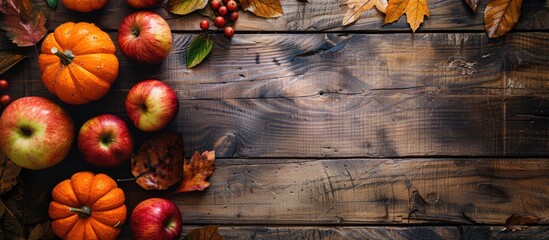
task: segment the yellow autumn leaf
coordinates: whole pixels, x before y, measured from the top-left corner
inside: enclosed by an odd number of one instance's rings
[[[430,17],[428,6],[426,0],[390,0],[388,4],[386,11],[386,15],[384,24],[391,23],[398,20],[405,13],[409,24],[414,33],[419,27],[424,20],[424,16]]]
[[[348,6],[348,9],[343,19],[343,26],[350,24],[358,20],[361,14],[366,11],[371,9],[375,6],[380,12],[385,13],[387,5],[387,0],[349,0],[343,4]]]
[[[208,2],[208,0],[168,0],[168,1],[165,6],[166,10],[174,14],[183,15],[190,13],[196,10],[205,8]]]
[[[283,11],[282,6],[279,0],[241,0],[240,2],[243,9],[251,12],[260,17],[267,18],[274,18],[279,17],[283,15]]]

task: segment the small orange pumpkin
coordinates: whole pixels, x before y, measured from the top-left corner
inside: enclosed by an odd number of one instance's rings
[[[39,59],[39,66],[42,73],[42,80],[48,90],[59,97],[63,101],[70,104],[84,104],[101,98],[108,93],[112,84],[116,79],[118,75],[119,65],[118,59],[115,55],[116,49],[114,44],[109,35],[91,23],[80,22],[80,23],[67,22],[57,27],[54,32],[47,35],[42,44]]]
[[[75,11],[82,12],[90,12],[94,10],[100,9],[108,3],[108,0],[61,0],[62,4],[67,8]]]
[[[125,204],[125,196],[123,190],[119,188],[114,180],[105,174],[97,174],[87,171],[84,171],[73,174],[72,177],[61,182],[53,188],[52,193],[53,200],[49,206],[48,215],[52,218],[51,227],[54,233],[61,238],[70,240],[75,239],[100,239],[104,240],[111,239],[116,239],[127,216],[127,210]]]

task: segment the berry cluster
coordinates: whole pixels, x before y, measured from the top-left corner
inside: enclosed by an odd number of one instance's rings
[[[6,106],[12,101],[11,96],[6,93],[2,93],[4,94],[0,94],[0,105],[5,107]],[[8,83],[6,80],[2,79],[0,79],[0,92],[5,91],[8,89]]]
[[[234,0],[210,0],[210,7],[213,9],[217,16],[213,19],[214,25],[218,28],[224,28],[224,35],[230,39],[234,34],[234,27],[230,26],[226,26],[228,21],[232,22],[236,22],[238,18],[238,12],[237,14],[238,7],[238,3]],[[200,23],[200,28],[203,30],[207,30],[210,26],[208,20],[202,20]]]

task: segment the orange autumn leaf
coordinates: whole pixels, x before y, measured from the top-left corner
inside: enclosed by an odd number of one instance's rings
[[[496,38],[502,36],[511,30],[515,25],[520,17],[521,11],[522,0],[490,0],[486,8],[484,13],[485,29],[488,34],[489,38]]]
[[[201,154],[195,152],[188,163],[185,161],[183,164],[183,180],[181,185],[176,191],[176,193],[195,191],[202,191],[211,184],[205,180],[209,177],[214,173],[215,169],[215,151],[205,151]]]
[[[390,0],[387,7],[386,11],[385,24],[394,22],[398,20],[405,13],[407,17],[407,21],[409,24],[411,29],[415,32],[423,22],[425,16],[429,17],[430,15],[428,7],[426,0]]]
[[[240,0],[241,5],[243,10],[249,11],[260,17],[267,18],[275,18],[283,15],[283,11],[282,6],[280,0]]]
[[[358,20],[361,14],[366,11],[373,8],[375,6],[380,12],[385,13],[387,5],[387,0],[348,0],[343,4],[348,6],[348,9],[344,17],[343,22],[343,26],[350,24]]]

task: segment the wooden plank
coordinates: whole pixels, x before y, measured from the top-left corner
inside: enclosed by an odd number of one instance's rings
[[[220,234],[225,240],[236,239],[234,240],[257,239],[290,240],[348,240],[355,239],[382,240],[386,239],[399,240],[434,239],[459,240],[483,240],[506,239],[549,239],[548,227],[544,226],[536,227],[531,227],[523,231],[507,231],[504,227],[498,226],[429,226],[407,227],[376,226],[362,227],[302,227],[282,226],[278,227],[246,226],[239,226],[235,227],[227,226],[221,226],[219,229]],[[184,229],[184,234],[192,230],[194,226],[186,226]]]
[[[349,31],[361,30],[372,31],[402,31],[411,32],[404,16],[395,24],[383,25],[384,15],[373,9],[364,13],[356,24],[343,28],[342,23],[344,15],[347,9],[340,0],[320,0],[304,2],[291,0],[281,0],[284,12],[283,16],[275,20],[259,18],[250,13],[241,11],[236,27],[236,31],[257,31]],[[463,1],[432,0],[428,2],[430,10],[431,17],[426,19],[419,31],[445,30],[452,31],[458,30],[477,31],[484,31],[483,14],[486,4],[480,4],[475,15]],[[66,21],[81,21],[94,22],[103,29],[116,30],[125,16],[134,11],[123,1],[110,1],[106,7],[93,13],[80,13],[68,10],[61,3],[56,10],[51,10],[44,1],[34,0],[34,4],[38,6],[46,12],[50,30]],[[549,29],[549,2],[541,0],[523,1],[521,17],[516,27],[517,30],[543,30]],[[199,22],[203,17],[195,13],[185,16],[180,16],[168,13],[165,9],[156,9],[168,22],[173,30],[199,30]]]
[[[181,103],[180,113],[171,126],[172,130],[183,132],[188,155],[195,150],[216,148],[220,157],[373,157],[440,155],[455,156],[544,156],[549,153],[545,129],[549,129],[544,113],[549,111],[546,99],[549,62],[549,33],[530,33],[512,34],[502,39],[490,40],[482,33],[438,34],[367,34],[253,35],[237,36],[231,43],[223,38],[216,39],[215,48],[207,60],[196,68],[186,69],[184,50],[174,50],[162,65],[144,67],[128,62],[119,51],[120,73],[111,93],[101,100],[85,106],[65,106],[72,114],[78,124],[98,114],[109,112],[125,117],[123,102],[129,88],[136,82],[145,78],[158,78],[168,83],[178,92]],[[14,97],[38,95],[54,98],[44,87],[41,81],[36,58],[29,58],[3,76],[11,80],[10,91]],[[192,36],[176,33],[176,49],[184,49]],[[540,131],[528,131],[534,127]]]
[[[490,224],[503,225],[512,215],[539,218],[538,224],[547,224],[549,217],[548,197],[549,165],[545,159],[471,159],[423,158],[419,159],[325,159],[321,160],[293,159],[218,159],[215,173],[210,179],[211,185],[206,191],[175,194],[171,191],[160,192],[143,190],[133,182],[120,182],[121,186],[129,197],[127,203],[130,209],[143,200],[151,196],[169,198],[180,207],[186,224],[291,225],[341,225],[392,224]],[[124,177],[121,171],[116,173],[115,178]]]
[[[387,239],[396,240],[439,239],[452,240],[486,240],[509,239],[539,239],[537,240],[549,239],[548,226],[533,226],[521,231],[510,231],[501,226],[416,226],[408,227],[386,226],[352,226],[330,227],[322,226],[318,227],[312,226],[228,226],[219,226],[218,229],[221,236],[226,240],[250,240],[261,239],[284,240],[355,240],[359,239],[378,240],[383,240]],[[203,226],[184,225],[183,230],[183,237],[192,230]],[[128,228],[123,228],[121,239],[129,239],[130,234]]]
[[[403,225],[429,224],[442,225],[504,225],[512,215],[540,219],[529,224],[549,224],[549,206],[549,164],[546,158],[533,159],[453,158],[408,158],[404,159],[216,159],[216,173],[208,180],[212,183],[206,191],[174,194],[174,189],[163,191],[146,191],[132,181],[123,181],[118,184],[125,192],[127,205],[130,212],[139,202],[151,197],[161,197],[170,199],[179,206],[185,225],[217,224],[226,225],[260,225],[338,226],[394,224]],[[115,179],[132,178],[129,163],[116,168],[105,169],[91,166],[75,155],[71,157],[59,165],[42,171],[24,171],[25,189],[35,211],[30,212],[27,219],[37,222],[47,218],[47,207],[51,190],[58,182],[68,178],[76,171],[87,170],[106,173]]]

